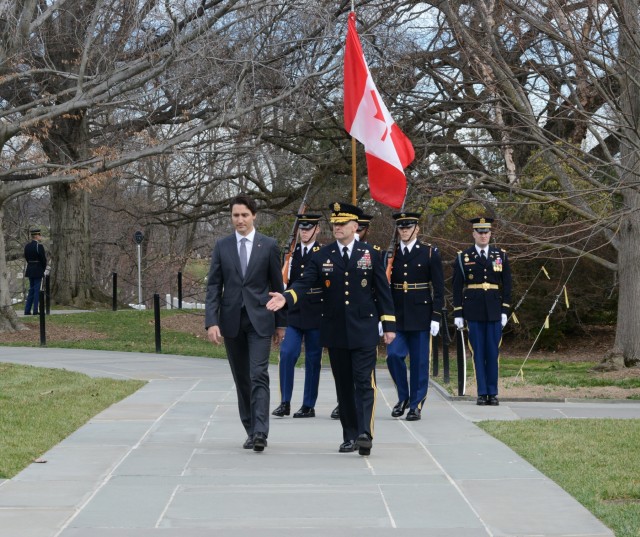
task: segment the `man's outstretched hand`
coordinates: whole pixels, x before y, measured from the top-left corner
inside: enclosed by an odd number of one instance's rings
[[[272,298],[267,302],[266,306],[269,311],[277,311],[283,308],[286,304],[286,300],[282,293],[274,292],[269,292],[269,294]]]

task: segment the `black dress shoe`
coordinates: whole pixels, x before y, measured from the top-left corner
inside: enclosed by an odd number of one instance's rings
[[[253,441],[253,451],[258,452],[262,452],[267,445],[267,439],[265,433],[259,432],[254,434]]]
[[[421,419],[421,413],[420,409],[416,408],[417,409],[410,409],[407,414],[406,419],[408,421],[416,421]]]
[[[499,406],[499,401],[496,395],[490,395],[489,397],[488,395],[488,400],[487,404],[491,406]]]
[[[482,395],[478,396],[476,404],[479,406],[485,406],[488,404],[488,400],[486,395]]]
[[[290,415],[290,402],[282,402],[272,413],[273,416],[282,417]]]
[[[303,405],[298,411],[293,414],[293,418],[306,418],[315,417],[315,412],[314,408],[308,407]]]
[[[246,449],[253,449],[254,445],[253,437],[252,436],[248,436],[243,445],[243,448]]]
[[[366,456],[370,455],[372,444],[372,439],[367,433],[363,433],[358,436],[355,442],[358,448],[359,455]]]
[[[331,413],[330,417],[333,419],[340,419],[339,408],[337,405]]]
[[[341,453],[345,453],[354,452],[356,448],[356,444],[354,440],[349,440],[342,443],[339,448],[339,452]]]
[[[405,410],[409,404],[409,400],[404,400],[406,401],[398,401],[398,402],[393,408],[391,413],[392,417],[399,417],[403,415]]]

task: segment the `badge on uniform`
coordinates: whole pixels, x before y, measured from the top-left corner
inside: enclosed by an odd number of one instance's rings
[[[328,258],[327,260],[322,266],[321,272],[326,273],[334,272],[333,271],[333,264]]]
[[[361,285],[364,289],[367,286],[368,282],[366,278],[361,281]]]
[[[358,260],[357,264],[357,268],[361,269],[368,270],[372,268],[372,265],[370,253],[367,249],[362,257]]]
[[[496,272],[501,272],[503,268],[502,261],[503,260],[499,257],[495,259],[495,260],[493,263],[493,270]]]

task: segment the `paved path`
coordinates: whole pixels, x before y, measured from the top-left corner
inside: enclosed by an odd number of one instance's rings
[[[513,452],[472,423],[482,419],[556,418],[597,416],[640,418],[640,404],[572,403],[504,403],[499,407],[477,407],[471,402],[452,402],[431,388],[422,421],[410,422],[389,417],[396,393],[386,371],[380,371],[375,440],[370,458],[336,452],[342,438],[339,423],[328,418],[336,399],[330,371],[323,370],[316,419],[272,419],[268,448],[260,454],[240,448],[245,436],[239,422],[232,379],[225,360],[150,354],[0,347],[0,361],[68,369],[92,375],[151,380],[143,389],[98,415],[43,456],[47,464],[32,464],[13,479],[0,483],[0,537],[244,537],[343,536],[364,535],[371,537],[398,535],[405,537],[555,536],[610,537],[613,533],[564,491]],[[303,380],[302,370],[296,372],[293,409],[300,403]],[[272,368],[274,390],[278,372]]]

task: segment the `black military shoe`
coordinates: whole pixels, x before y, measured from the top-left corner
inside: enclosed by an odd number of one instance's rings
[[[345,453],[354,452],[356,448],[356,446],[355,441],[351,440],[349,440],[342,443],[339,448],[339,452],[341,453]]]
[[[243,448],[246,449],[253,449],[254,445],[253,438],[252,436],[248,436],[243,445]]]
[[[358,436],[355,442],[356,446],[358,447],[359,455],[366,456],[370,455],[372,444],[372,439],[367,433],[363,433]]]
[[[254,434],[253,441],[253,451],[258,452],[262,452],[267,445],[267,439],[265,433],[259,432]]]
[[[410,401],[406,400],[404,401],[398,401],[398,402],[393,408],[391,413],[392,417],[398,417],[402,416]]]
[[[486,406],[488,403],[488,399],[486,395],[481,395],[477,397],[477,402],[475,403],[479,406]]]
[[[333,419],[340,419],[339,408],[337,405],[331,413],[330,417]]]
[[[491,406],[499,406],[499,401],[496,395],[490,395],[489,397],[488,395],[488,400],[487,404]]]
[[[410,409],[407,414],[406,419],[408,421],[416,421],[421,419],[421,413],[420,409],[416,408],[417,409]]]
[[[272,413],[272,415],[278,417],[282,417],[290,415],[290,403],[288,402],[282,402]]]
[[[308,407],[303,405],[298,411],[293,414],[293,418],[306,418],[315,417],[315,412],[314,408]]]

